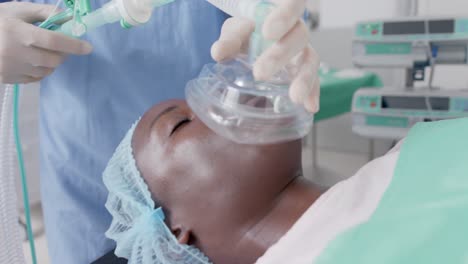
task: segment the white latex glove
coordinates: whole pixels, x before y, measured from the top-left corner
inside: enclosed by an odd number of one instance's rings
[[[269,0],[277,6],[267,18],[262,29],[265,38],[276,41],[274,45],[264,52],[256,61],[254,67],[254,74],[256,79],[261,80],[267,80],[285,66],[292,70],[294,78],[290,88],[290,96],[293,101],[298,104],[303,104],[308,111],[317,112],[319,108],[320,83],[318,78],[319,58],[317,54],[310,44],[309,31],[302,19],[305,9],[305,4],[306,0]],[[241,53],[245,53],[248,48],[249,40],[255,26],[254,22],[247,19],[237,18],[230,18],[224,23],[219,40],[214,43],[212,47],[211,53],[214,60],[220,61],[232,58]]]
[[[39,28],[31,24],[42,21],[48,18],[51,13],[54,12],[55,6],[18,2],[0,3],[0,83],[26,83],[38,81],[52,73],[54,69],[64,61],[65,56],[69,54],[82,55],[90,53],[92,49],[91,45],[86,42],[68,37],[58,33]]]

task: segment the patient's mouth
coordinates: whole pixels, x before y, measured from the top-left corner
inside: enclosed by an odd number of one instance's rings
[[[269,99],[263,96],[251,96],[251,98],[248,98],[246,102],[246,105],[256,108],[264,109],[273,107],[273,105]]]

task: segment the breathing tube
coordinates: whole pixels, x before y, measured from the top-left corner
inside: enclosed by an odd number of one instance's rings
[[[272,3],[262,0],[207,0],[212,4],[230,15],[249,19],[255,22],[255,30],[250,39],[248,54],[238,56],[232,60],[215,64],[205,65],[198,77],[187,84],[186,89],[186,98],[189,105],[203,123],[216,133],[235,142],[242,144],[270,144],[299,139],[308,134],[313,126],[314,115],[310,113],[302,106],[291,101],[288,90],[292,79],[286,67],[265,83],[255,80],[253,73],[253,65],[256,59],[273,43],[263,37],[262,30],[265,19],[275,7]]]
[[[4,263],[21,264],[26,263],[23,252],[22,237],[20,232],[19,217],[17,207],[17,197],[15,179],[16,174],[14,169],[15,165],[14,156],[16,152],[21,182],[23,201],[26,223],[26,229],[31,255],[32,263],[37,264],[37,259],[31,220],[31,214],[28,189],[19,128],[19,103],[20,89],[18,84],[5,86],[0,117],[0,219],[0,263]],[[52,15],[38,27],[44,27],[52,17]],[[55,9],[56,10],[60,4],[60,0],[58,0]]]
[[[17,207],[17,198],[15,180],[15,167],[14,155],[15,151],[14,146],[13,122],[15,91],[13,86],[9,85],[3,91],[3,96],[2,107],[0,117],[0,205],[0,263],[12,263],[14,264],[25,263],[22,245],[22,237],[20,231],[20,227],[18,223],[19,218]]]

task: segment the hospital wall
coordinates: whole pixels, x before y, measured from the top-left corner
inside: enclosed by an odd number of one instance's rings
[[[321,0],[320,5],[321,20],[320,22],[321,28],[325,29],[332,28],[343,28],[352,26],[358,21],[374,19],[395,17],[398,13],[398,4],[399,0],[355,0],[351,1],[347,0]]]
[[[36,204],[40,202],[39,173],[40,166],[39,165],[39,101],[39,84],[31,84],[22,87],[20,101],[20,113],[19,126],[21,130],[22,144],[26,164],[25,165],[25,169],[26,169],[30,195],[31,204]],[[19,183],[17,183],[18,189],[19,191]]]

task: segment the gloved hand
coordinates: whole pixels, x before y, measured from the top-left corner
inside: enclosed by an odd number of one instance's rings
[[[317,54],[309,43],[309,32],[306,25],[301,19],[305,10],[305,0],[269,0],[277,6],[267,18],[262,29],[265,38],[276,41],[276,43],[263,53],[257,60],[254,65],[254,74],[257,80],[267,80],[285,66],[292,71],[294,78],[290,88],[290,97],[295,103],[303,104],[308,111],[316,113],[319,109],[319,103],[320,85],[318,76],[319,58]],[[249,38],[253,31],[255,26],[254,22],[247,19],[238,18],[234,17],[227,20],[223,25],[221,35],[218,41],[213,44],[211,53],[214,60],[220,61],[232,58],[248,49]]]
[[[20,2],[0,3],[0,83],[26,83],[38,81],[52,73],[54,69],[64,61],[65,56],[69,54],[82,55],[90,53],[92,49],[91,45],[83,41],[71,38],[58,33],[49,31],[30,24],[46,20],[54,10],[55,6]]]

